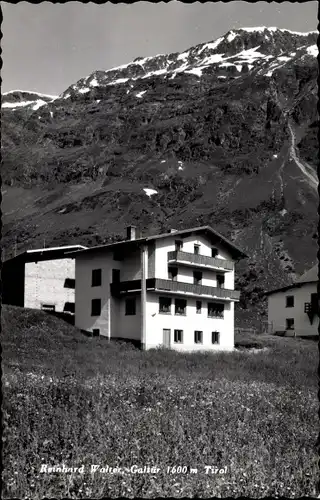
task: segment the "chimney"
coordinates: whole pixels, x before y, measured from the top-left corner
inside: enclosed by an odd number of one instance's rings
[[[135,240],[136,238],[136,226],[129,226],[126,228],[127,232],[127,240]]]

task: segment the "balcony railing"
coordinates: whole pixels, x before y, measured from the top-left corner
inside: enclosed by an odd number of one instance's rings
[[[172,251],[168,253],[168,262],[179,263],[177,262],[189,264],[195,266],[210,268],[223,271],[232,271],[234,268],[234,263],[231,261],[223,259],[215,258],[198,254],[191,253],[180,251]]]
[[[185,295],[204,296],[225,300],[239,301],[240,296],[240,292],[236,290],[231,290],[227,289],[202,285],[196,285],[191,283],[187,283],[156,278],[150,278],[146,280],[146,287],[148,291],[159,291],[177,293]],[[118,296],[130,292],[141,292],[141,280],[133,280],[124,282],[114,283],[111,284],[111,294]]]

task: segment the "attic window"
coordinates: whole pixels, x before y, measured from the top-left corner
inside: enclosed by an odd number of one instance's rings
[[[183,245],[183,241],[181,240],[176,240],[175,243],[175,250],[178,251],[182,249]]]

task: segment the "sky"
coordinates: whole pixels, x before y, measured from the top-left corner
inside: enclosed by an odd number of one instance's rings
[[[231,29],[258,26],[274,26],[291,30],[304,32],[318,30],[317,11],[319,2],[313,1],[302,3],[278,2],[256,2],[255,4],[242,1],[207,3],[196,2],[188,4],[173,0],[168,3],[137,2],[128,5],[123,3],[113,4],[109,2],[100,5],[70,1],[65,4],[54,4],[45,1],[38,4],[31,4],[23,1],[16,4],[1,2],[3,16],[2,31],[3,35],[2,44],[3,67],[1,72],[2,82],[2,92],[16,89],[34,91],[55,95],[60,94],[73,83],[97,70],[104,70],[127,63],[139,56],[144,57],[183,51],[197,44],[214,40]]]

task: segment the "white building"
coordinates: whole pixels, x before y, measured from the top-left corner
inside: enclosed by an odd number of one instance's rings
[[[318,280],[318,265],[316,265],[304,274],[292,285],[268,292],[268,321],[271,325],[273,333],[282,332],[286,335],[291,336],[318,336],[319,314],[319,297],[317,292]]]
[[[160,235],[136,238],[135,228],[131,226],[127,230],[127,240],[76,252],[75,325],[83,330],[112,339],[126,339],[134,341],[144,349],[162,346],[183,350],[203,350],[232,349],[234,345],[234,302],[239,300],[240,293],[234,290],[234,261],[247,256],[243,252],[225,238],[208,226],[166,233]]]
[[[4,304],[9,304],[23,307],[39,309],[50,311],[74,313],[75,307],[75,261],[74,256],[69,255],[71,251],[82,250],[87,248],[81,245],[69,245],[71,246],[52,247],[41,249],[29,250],[20,254],[15,257],[4,262],[2,269],[2,287],[3,291],[2,298]]]

